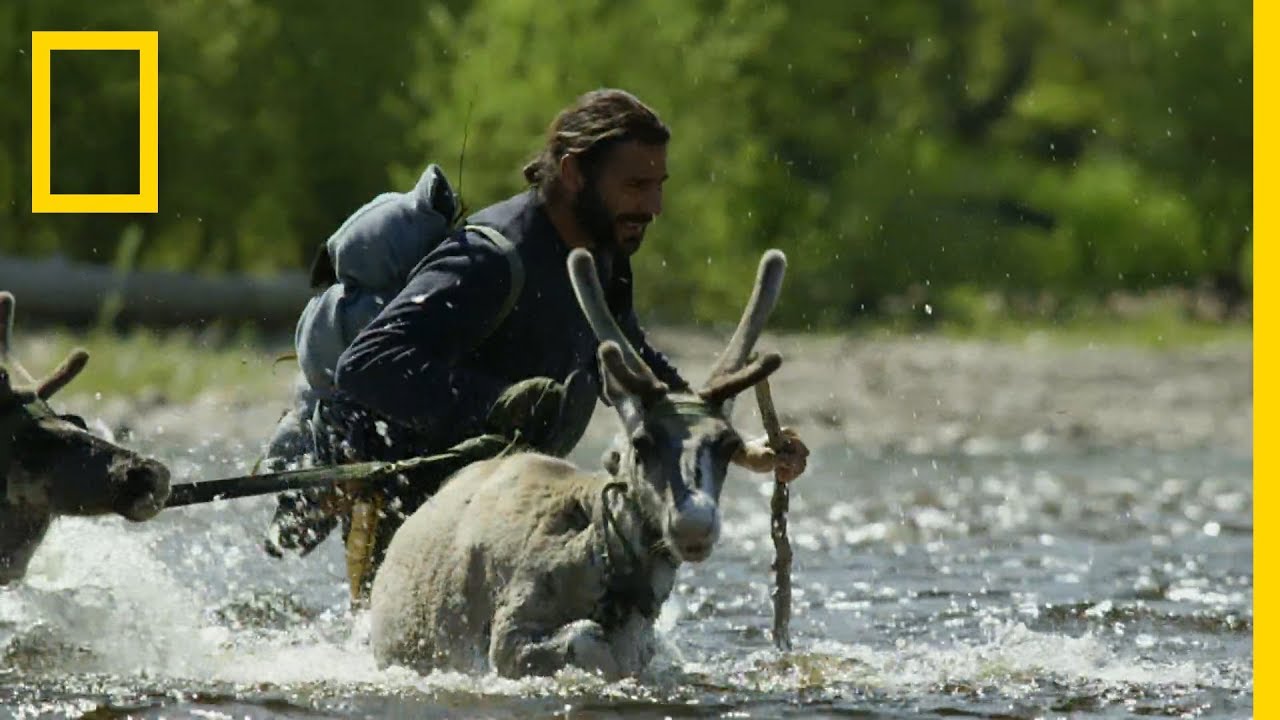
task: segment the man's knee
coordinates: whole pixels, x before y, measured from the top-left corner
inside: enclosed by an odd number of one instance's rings
[[[308,425],[295,409],[288,412],[281,418],[267,444],[264,462],[268,465],[268,470],[275,471],[300,465],[306,457],[313,455],[314,449],[310,431]]]

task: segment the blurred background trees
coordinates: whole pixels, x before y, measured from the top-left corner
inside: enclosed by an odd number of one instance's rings
[[[601,85],[627,88],[655,107],[674,129],[666,209],[637,260],[639,304],[653,321],[733,320],[761,250],[780,247],[791,257],[787,295],[776,320],[796,328],[825,328],[892,311],[895,302],[959,314],[985,298],[1060,306],[1113,293],[1171,287],[1208,290],[1228,304],[1248,307],[1251,275],[1252,51],[1251,4],[1237,0],[974,0],[878,2],[867,0],[649,0],[641,4],[594,0],[381,0],[361,6],[340,0],[20,0],[0,4],[0,74],[8,78],[0,121],[0,254],[111,263],[129,236],[140,268],[259,273],[304,269],[315,248],[351,211],[380,191],[408,188],[427,163],[440,162],[473,210],[521,189],[520,165],[537,150],[549,119],[579,93]],[[160,212],[155,215],[31,215],[30,210],[30,31],[44,29],[160,30]],[[54,66],[55,183],[86,192],[118,192],[136,182],[136,64],[57,61]]]

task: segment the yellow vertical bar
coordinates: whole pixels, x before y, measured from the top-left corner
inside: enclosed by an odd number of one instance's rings
[[[1277,288],[1268,281],[1275,273],[1278,238],[1273,236],[1276,220],[1272,192],[1277,156],[1275,135],[1269,122],[1276,119],[1273,81],[1278,50],[1267,37],[1276,29],[1276,4],[1272,2],[1253,3],[1254,66],[1253,81],[1253,161],[1255,192],[1253,233],[1254,351],[1253,376],[1254,398],[1254,517],[1253,521],[1254,539],[1254,718],[1280,717],[1280,708],[1275,699],[1277,624],[1274,605],[1276,596],[1274,555],[1276,530],[1269,521],[1275,503],[1276,489],[1271,483],[1277,472],[1276,448],[1270,443],[1278,402],[1275,343],[1271,330],[1277,311]]]

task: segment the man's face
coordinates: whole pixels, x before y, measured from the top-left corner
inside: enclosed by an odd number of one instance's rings
[[[637,141],[628,141],[612,149],[599,169],[594,183],[589,180],[574,198],[574,212],[579,222],[595,242],[628,256],[638,251],[649,223],[661,213],[663,184],[667,178],[665,146],[645,144]]]

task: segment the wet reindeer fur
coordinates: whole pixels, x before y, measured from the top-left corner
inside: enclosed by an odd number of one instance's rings
[[[782,361],[775,352],[752,358],[752,349],[778,296],[786,261],[781,251],[766,252],[742,320],[703,388],[695,393],[671,393],[639,358],[609,314],[590,253],[579,248],[569,255],[569,269],[578,300],[597,338],[606,398],[616,412],[627,438],[613,472],[589,472],[561,459],[533,453],[514,454],[470,465],[452,478],[396,532],[371,592],[371,641],[379,666],[400,665],[425,673],[438,669],[497,673],[504,676],[550,675],[569,665],[614,678],[642,672],[655,654],[654,623],[681,563],[706,560],[720,535],[719,496],[729,463],[745,444],[729,422],[731,399],[777,370]]]
[[[47,400],[74,379],[88,361],[88,352],[77,348],[48,376],[37,381],[12,356],[15,301],[11,292],[0,292],[0,489],[0,584],[8,584],[24,578],[29,562],[55,517],[62,515],[87,516],[115,513],[133,521],[145,521],[162,510],[169,493],[169,471],[165,466],[91,434],[79,417],[55,413]]]

